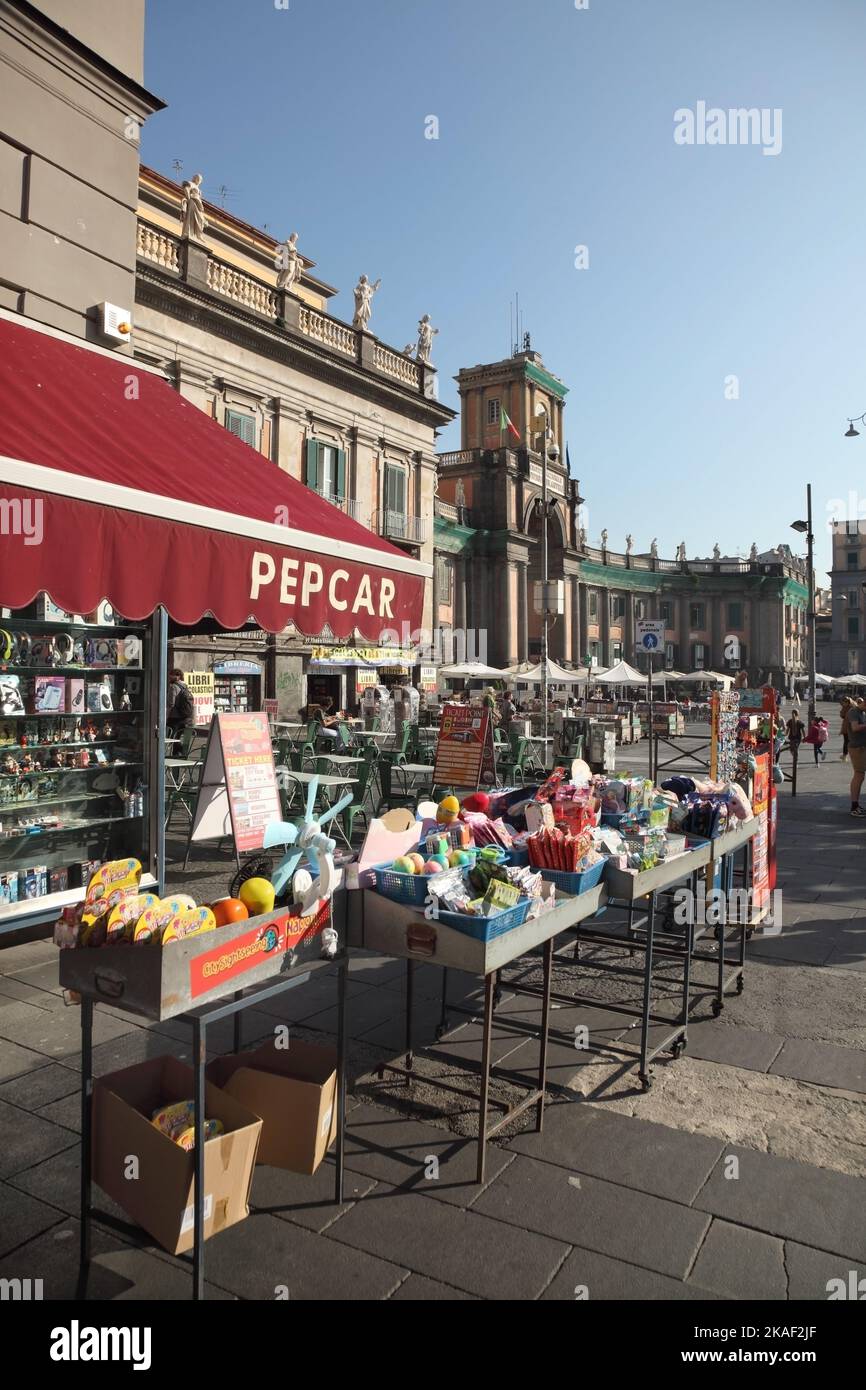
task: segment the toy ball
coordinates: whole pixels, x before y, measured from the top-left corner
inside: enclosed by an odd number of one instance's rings
[[[417,852],[412,852],[405,857],[410,860],[414,866],[416,874],[423,872],[425,862],[423,856]]]
[[[429,862],[434,863],[441,869],[449,867],[449,863],[448,856],[443,853],[439,853],[439,854],[432,856]]]
[[[211,905],[217,927],[229,925],[248,919],[250,914],[244,902],[236,898],[227,897],[220,900]]]
[[[270,912],[274,909],[275,893],[273,885],[270,881],[261,877],[252,877],[242,884],[239,891],[240,900],[248,910],[249,914],[253,916]]]
[[[441,872],[444,866],[441,860],[431,859],[424,864],[423,869],[424,874],[427,875],[435,874]]]
[[[465,851],[461,849],[454,849],[449,856],[449,865],[452,867],[460,867],[468,865],[471,861],[471,856]]]
[[[474,812],[487,813],[489,809],[490,799],[486,793],[481,792],[477,792],[472,794],[463,801],[463,810],[470,812]]]
[[[413,874],[417,871],[413,860],[406,856],[400,856],[395,859],[393,863],[393,871],[408,874]]]
[[[456,820],[460,810],[460,806],[456,797],[449,795],[444,798],[439,804],[437,810],[437,818],[441,824],[449,824]]]

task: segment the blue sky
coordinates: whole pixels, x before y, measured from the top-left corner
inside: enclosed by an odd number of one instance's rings
[[[230,211],[283,237],[293,228],[324,279],[342,289],[331,311],[351,319],[351,290],[360,272],[383,279],[371,327],[385,341],[402,348],[426,311],[440,330],[434,353],[443,401],[456,407],[455,371],[509,352],[509,302],[518,290],[525,324],[546,365],[570,386],[566,414],[571,462],[587,501],[590,539],[606,526],[617,549],[631,531],[639,551],[656,535],[665,556],[685,537],[689,556],[709,554],[716,539],[726,554],[796,539],[788,524],[804,512],[805,483],[812,480],[820,575],[830,562],[825,523],[837,498],[866,510],[866,438],[843,440],[846,417],[866,410],[866,244],[863,155],[866,108],[866,4],[861,0],[587,0],[446,0],[290,0],[286,10],[267,0],[147,0],[146,84],[169,104],[144,130],[142,158],[167,174],[179,157],[186,177],[201,169],[208,199],[225,183]],[[782,152],[766,156],[759,145],[676,145],[675,110],[709,106],[781,109]],[[589,269],[575,269],[575,246],[588,247]],[[439,139],[425,139],[425,118],[438,117]],[[440,448],[457,447],[457,425],[441,436]],[[726,378],[737,376],[739,399],[726,399]]]

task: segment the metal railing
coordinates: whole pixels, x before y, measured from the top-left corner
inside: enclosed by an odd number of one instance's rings
[[[377,513],[376,522],[378,533],[383,536],[420,543],[424,543],[427,538],[427,522],[425,518],[412,516],[396,511],[386,509]]]
[[[448,467],[465,466],[471,464],[477,451],[471,450],[463,450],[444,453],[437,456],[437,461],[440,467]]]
[[[333,506],[356,521],[361,521],[361,505],[357,499],[353,499],[332,494],[320,493],[319,495]]]

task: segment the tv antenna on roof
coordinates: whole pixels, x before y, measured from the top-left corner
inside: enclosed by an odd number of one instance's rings
[[[220,197],[222,207],[225,208],[227,200],[232,199],[237,195],[238,190],[233,190],[224,184],[220,184],[217,191]]]
[[[183,161],[179,158],[176,157],[172,162],[172,167],[178,181],[183,168]]]

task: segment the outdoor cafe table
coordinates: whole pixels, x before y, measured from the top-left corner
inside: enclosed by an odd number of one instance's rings
[[[607,896],[602,884],[577,896],[557,895],[554,908],[484,943],[436,920],[426,920],[424,912],[390,900],[371,889],[348,892],[348,943],[407,961],[405,1064],[383,1064],[378,1068],[381,1077],[386,1070],[405,1076],[409,1085],[413,1078],[413,978],[415,963],[440,966],[443,971],[443,1020],[445,1015],[448,968],[484,977],[485,989],[477,1151],[477,1182],[484,1183],[487,1141],[528,1108],[536,1107],[536,1131],[542,1131],[545,1100],[552,968],[554,938],[598,911]],[[498,1074],[491,1064],[493,1019],[497,974],[504,966],[542,945],[543,951],[542,1016],[539,1035],[539,1061],[537,1085],[514,1106],[489,1096],[490,1077]],[[463,1090],[442,1079],[423,1077],[425,1084],[465,1095]],[[492,1124],[489,1112],[491,1103],[505,1112]]]

